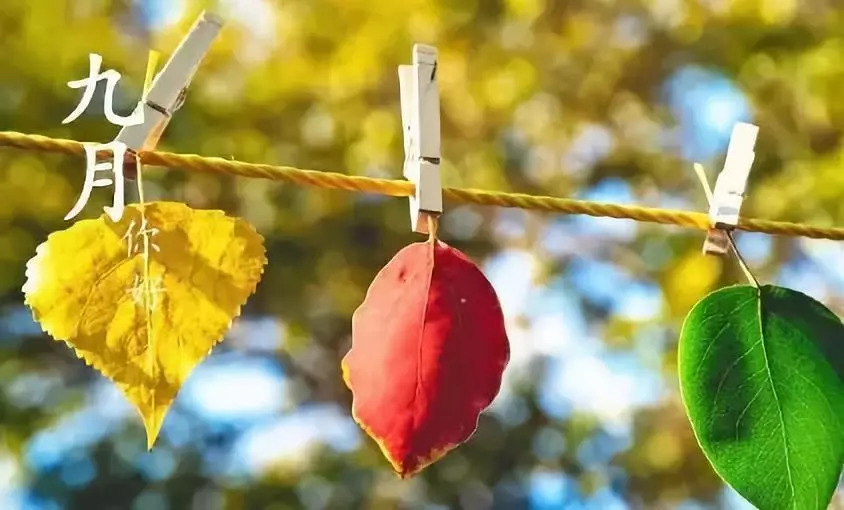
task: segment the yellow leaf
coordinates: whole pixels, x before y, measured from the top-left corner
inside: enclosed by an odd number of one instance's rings
[[[127,206],[120,222],[114,223],[105,216],[95,220],[79,221],[68,229],[51,234],[28,262],[24,287],[25,301],[44,330],[56,339],[65,341],[89,364],[115,382],[142,415],[150,449],[159,432],[163,418],[182,384],[193,369],[222,337],[261,278],[266,260],[262,237],[244,220],[226,216],[220,211],[193,210],[182,203],[154,202],[146,205],[143,214],[138,206]],[[149,263],[145,264],[142,230],[147,231]]]

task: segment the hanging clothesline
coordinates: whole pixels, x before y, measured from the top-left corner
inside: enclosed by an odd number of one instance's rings
[[[400,197],[413,196],[415,186],[409,181],[374,178],[264,164],[249,163],[215,157],[154,151],[140,153],[140,159],[144,164],[194,171],[266,179],[320,188],[356,191]],[[582,214],[597,217],[608,217],[646,222],[681,226],[705,230],[710,227],[710,219],[706,213],[645,207],[514,193],[458,188],[443,188],[443,197],[454,202],[568,214]],[[737,229],[770,234],[834,240],[844,240],[844,228],[818,227],[796,223],[747,218],[740,218]],[[63,153],[73,155],[84,155],[83,142],[52,138],[39,135],[0,131],[0,145],[28,150]]]

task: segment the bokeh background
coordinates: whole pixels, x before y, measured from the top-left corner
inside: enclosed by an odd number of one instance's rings
[[[501,392],[470,441],[412,480],[400,481],[350,416],[350,395],[341,380],[338,362],[350,345],[350,318],[378,269],[416,236],[409,231],[406,200],[151,168],[146,174],[147,197],[183,201],[195,208],[218,208],[250,220],[266,238],[270,262],[262,282],[224,342],[194,372],[169,413],[156,448],[147,453],[140,419],[117,390],[64,347],[41,333],[21,299],[25,263],[49,232],[69,226],[62,219],[81,192],[85,163],[79,158],[0,148],[0,509],[19,509],[558,509],[742,509],[749,505],[721,483],[700,453],[683,412],[676,379],[676,342],[684,314],[708,291],[743,280],[734,261],[701,256],[702,232],[622,221],[447,204],[440,235],[479,262],[500,296],[513,351]],[[444,184],[704,211],[707,205],[691,163],[704,162],[712,179],[720,168],[733,122],[744,120],[762,125],[744,214],[827,226],[844,224],[844,66],[844,6],[836,0],[319,0],[235,0],[204,3],[193,0],[3,0],[0,4],[0,129],[106,143],[118,132],[102,115],[102,89],[84,116],[66,127],[59,124],[80,98],[65,82],[87,76],[89,52],[102,54],[105,66],[123,73],[116,102],[125,114],[139,98],[149,48],[169,54],[202,8],[211,7],[228,20],[161,143],[162,149],[379,177],[400,178],[403,153],[396,65],[409,62],[414,41],[439,46]],[[804,291],[844,314],[844,256],[838,243],[740,234],[739,247],[760,279]],[[111,199],[111,189],[98,189],[81,217],[95,217]]]

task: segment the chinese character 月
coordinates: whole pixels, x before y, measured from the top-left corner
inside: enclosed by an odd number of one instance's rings
[[[105,205],[104,210],[111,220],[117,222],[122,218],[124,207],[124,183],[123,172],[124,156],[128,147],[123,143],[114,141],[107,144],[84,144],[86,155],[86,176],[82,192],[77,202],[64,219],[67,220],[71,219],[81,212],[88,200],[94,187],[103,187],[114,184],[113,203],[111,207]],[[112,161],[96,163],[97,150],[110,150],[113,156]],[[96,179],[96,171],[112,170],[115,179],[104,178]]]

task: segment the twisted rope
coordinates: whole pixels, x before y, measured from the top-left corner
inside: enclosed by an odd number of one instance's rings
[[[414,185],[407,181],[374,178],[272,165],[249,163],[213,157],[154,151],[139,154],[142,163],[186,170],[265,179],[312,187],[356,191],[401,197],[411,196],[414,192]],[[644,222],[682,226],[704,230],[710,227],[709,217],[705,213],[624,205],[554,197],[459,188],[443,188],[443,196],[451,201],[472,204],[516,208],[548,212],[628,219]],[[741,218],[737,228],[746,231],[780,235],[836,240],[844,240],[844,228],[825,228],[795,223],[746,218]],[[14,132],[0,132],[0,145],[30,150],[78,155],[85,154],[82,142]]]

